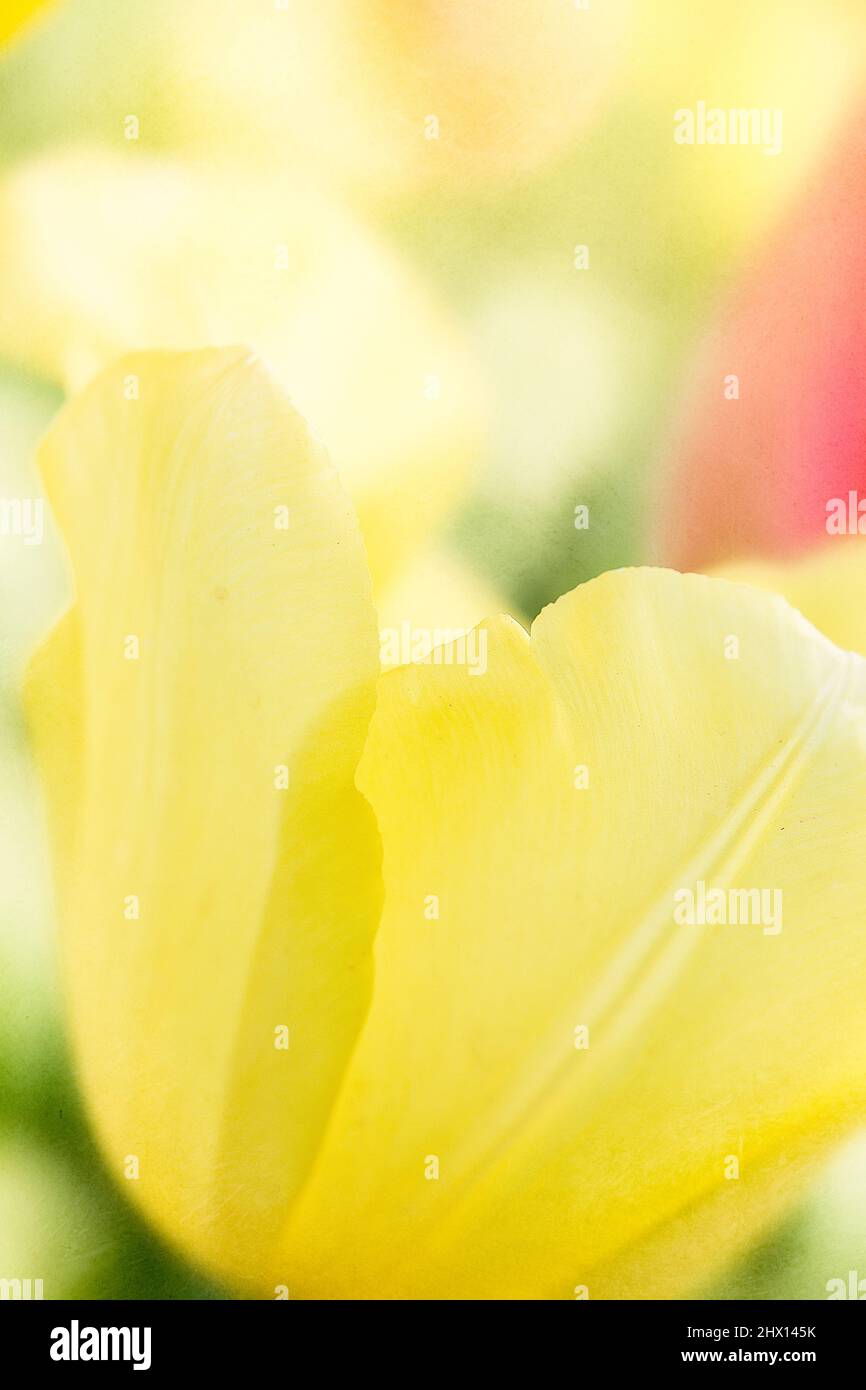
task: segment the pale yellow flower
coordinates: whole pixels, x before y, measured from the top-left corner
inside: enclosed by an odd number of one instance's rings
[[[375,615],[358,527],[333,470],[274,380],[242,350],[132,356],[110,368],[68,406],[46,440],[40,462],[75,571],[75,605],[37,658],[28,687],[30,721],[50,798],[71,1029],[84,1092],[111,1172],[161,1230],[199,1262],[251,1292],[344,1298],[667,1297],[688,1294],[751,1240],[799,1190],[812,1165],[865,1110],[866,661],[831,644],[780,598],[720,580],[650,570],[614,571],[560,599],[526,632],[509,617],[485,622],[486,669],[434,656],[379,677]],[[773,920],[681,924],[676,895],[703,882],[721,893],[781,893]],[[293,527],[275,531],[274,508],[289,505]],[[141,383],[137,400],[123,393],[130,373]]]
[[[14,170],[0,190],[0,353],[75,390],[124,351],[249,343],[276,372],[317,435],[324,439],[357,508],[376,588],[395,580],[461,497],[480,458],[484,436],[484,395],[479,371],[458,333],[395,254],[349,212],[293,177],[198,171],[136,151],[123,156],[88,150],[52,155]]]
[[[371,0],[288,0],[241,11],[232,0],[192,0],[177,13],[174,37],[178,73],[194,68],[197,80],[178,83],[176,95],[185,140],[211,154],[216,149],[281,164],[290,158],[350,187],[363,198],[431,185],[448,188],[513,179],[558,155],[586,128],[613,89],[626,55],[632,0],[610,0],[585,6],[573,0]]]

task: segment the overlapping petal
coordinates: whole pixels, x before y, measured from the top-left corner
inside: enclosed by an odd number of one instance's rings
[[[473,358],[400,261],[347,212],[287,176],[207,174],[145,156],[132,145],[126,157],[77,152],[46,158],[14,171],[0,192],[0,351],[75,390],[123,351],[250,343],[275,370],[312,428],[325,442],[358,511],[376,586],[391,580],[452,506],[478,459],[483,429],[482,389]]]
[[[455,657],[386,673],[359,777],[383,831],[386,899],[377,941],[374,1001],[309,1182],[288,1224],[275,1274],[299,1294],[345,1297],[575,1297],[671,1297],[690,1292],[788,1200],[821,1147],[862,1112],[866,1094],[863,1072],[866,878],[861,850],[866,820],[866,664],[832,646],[781,600],[726,582],[659,571],[622,571],[581,587],[541,614],[531,636],[505,618],[486,625],[487,669],[482,678]],[[738,925],[679,925],[674,894],[701,884],[724,891],[762,889],[781,895],[778,916]]]
[[[353,780],[373,704],[379,654],[370,585],[354,513],[327,458],[271,376],[243,349],[131,355],[108,370],[66,407],[42,446],[40,465],[71,556],[76,602],[34,663],[28,694],[29,717],[50,800],[72,1035],[84,1088],[110,1169],[164,1231],[205,1262],[237,1279],[254,1278],[296,1191],[302,1186],[367,1007],[371,985],[370,945],[380,910],[379,834]]]
[[[506,611],[508,605],[492,584],[458,556],[437,545],[420,554],[406,570],[378,596],[377,609],[380,632],[380,654],[385,668],[421,660],[435,648],[468,633],[491,614]]]

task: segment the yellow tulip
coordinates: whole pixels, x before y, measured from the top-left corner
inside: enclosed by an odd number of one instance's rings
[[[377,588],[393,580],[453,506],[478,460],[483,432],[482,390],[476,365],[454,330],[395,256],[347,212],[317,192],[300,187],[296,178],[202,172],[137,153],[124,156],[78,151],[45,158],[15,170],[0,191],[0,352],[74,390],[123,352],[145,348],[183,349],[248,341],[274,369],[313,428],[327,443],[357,509]]]
[[[67,407],[44,443],[41,464],[75,570],[76,603],[36,660],[29,686],[30,721],[51,802],[71,1026],[85,1094],[111,1170],[161,1229],[206,1266],[262,1296],[482,1298],[669,1297],[691,1292],[795,1196],[814,1162],[864,1112],[866,661],[834,646],[781,599],[720,580],[650,570],[614,571],[560,599],[526,632],[508,617],[482,624],[483,672],[450,649],[377,677],[375,618],[358,530],[332,470],[273,380],[240,350],[140,355],[113,366]],[[678,916],[683,893],[697,900],[702,887],[751,909],[736,922]],[[289,507],[290,529],[273,528],[279,507]],[[141,384],[137,400],[124,398],[130,374]]]

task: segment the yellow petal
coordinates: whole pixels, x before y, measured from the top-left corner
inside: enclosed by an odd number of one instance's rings
[[[509,610],[511,605],[495,589],[461,559],[443,547],[435,546],[424,552],[378,597],[377,608],[380,631],[380,652],[384,668],[424,659],[433,648],[453,641],[476,626],[486,617]]]
[[[866,541],[857,538],[836,537],[796,560],[781,563],[751,560],[732,563],[713,571],[721,576],[782,595],[816,627],[840,647],[866,656]]]
[[[487,672],[477,679],[466,664],[403,666],[385,675],[359,778],[383,831],[386,903],[377,942],[374,1001],[313,1174],[284,1234],[280,1274],[296,1293],[348,1297],[571,1297],[584,1285],[593,1297],[668,1297],[689,1292],[787,1200],[811,1157],[866,1106],[864,987],[866,975],[864,832],[866,828],[866,664],[832,646],[784,603],[745,587],[663,571],[620,571],[581,587],[541,614],[531,638],[507,619],[486,625]],[[674,918],[680,889],[698,894],[700,881],[723,892],[770,889],[744,925],[682,925]]]
[[[132,147],[126,157],[77,152],[45,158],[12,173],[0,196],[0,351],[75,389],[123,351],[145,348],[179,349],[247,341],[267,360],[331,455],[356,505],[376,584],[391,577],[455,502],[478,456],[481,436],[481,391],[474,363],[451,328],[397,258],[347,212],[288,178],[203,173],[148,157]]]
[[[239,1279],[256,1270],[304,1179],[369,1001],[370,945],[380,906],[378,835],[353,779],[372,707],[378,662],[374,614],[358,525],[326,456],[268,373],[242,349],[185,354],[140,354],[116,364],[66,407],[43,444],[39,462],[72,559],[77,602],[33,667],[28,703],[40,764],[51,795],[67,989],[73,1038],[85,1090],[111,1172],[164,1230],[202,1260]]]

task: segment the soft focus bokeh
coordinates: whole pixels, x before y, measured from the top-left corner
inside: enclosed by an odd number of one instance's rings
[[[67,393],[124,348],[249,339],[271,359],[340,466],[362,519],[384,624],[409,616],[426,628],[466,625],[496,605],[528,618],[577,583],[619,566],[654,560],[695,565],[795,551],[822,531],[814,500],[835,494],[833,458],[841,447],[866,461],[859,419],[865,351],[862,100],[866,52],[863,0],[593,0],[588,7],[570,0],[183,0],[64,0],[48,6],[11,5],[0,69],[0,498],[38,498],[33,448]],[[104,1173],[92,1143],[67,1052],[54,962],[50,869],[18,696],[23,662],[68,595],[63,551],[48,519],[42,545],[0,535],[0,737],[3,753],[0,907],[0,1277],[44,1277],[46,1298],[226,1297],[157,1241]],[[828,1280],[866,1272],[866,1140],[839,1153],[802,1207],[739,1266],[695,1297],[823,1299]],[[701,104],[782,112],[782,149],[677,144],[674,113]],[[727,371],[761,380],[761,404],[724,435],[722,381]],[[748,448],[758,438],[789,443],[789,454],[749,467]],[[289,274],[276,298],[257,256]],[[750,524],[731,538],[734,512]]]

